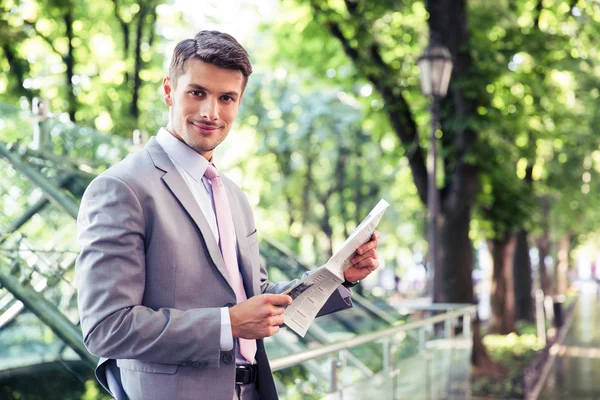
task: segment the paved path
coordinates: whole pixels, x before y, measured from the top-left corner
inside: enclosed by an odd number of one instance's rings
[[[577,303],[571,326],[559,351],[558,355],[539,398],[541,400],[600,400],[600,300],[594,286],[588,284],[582,284],[579,299]]]

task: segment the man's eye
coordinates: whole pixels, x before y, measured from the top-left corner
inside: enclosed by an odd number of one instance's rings
[[[202,96],[204,93],[201,91],[194,90],[192,91],[188,92],[194,96]]]
[[[233,101],[233,98],[229,96],[222,96],[222,100],[226,101],[227,102]]]

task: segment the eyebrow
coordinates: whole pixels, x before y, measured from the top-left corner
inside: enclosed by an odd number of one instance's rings
[[[201,90],[209,93],[212,92],[208,89],[198,84],[197,84],[192,83],[188,84],[188,89]],[[239,93],[235,91],[230,91],[220,94],[223,95],[227,95],[233,97],[239,97]]]

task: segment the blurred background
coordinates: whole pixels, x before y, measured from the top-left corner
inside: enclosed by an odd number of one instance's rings
[[[235,127],[215,155],[218,165],[249,195],[262,243],[261,254],[274,281],[294,278],[306,270],[323,264],[382,197],[391,204],[381,222],[380,269],[354,289],[357,300],[354,310],[321,319],[303,339],[287,330],[268,341],[277,381],[282,399],[331,398],[367,379],[382,378],[383,398],[443,398],[551,396],[551,392],[578,399],[568,384],[591,387],[582,396],[600,394],[591,377],[585,382],[544,370],[563,355],[577,357],[600,346],[595,327],[600,236],[597,232],[599,198],[600,52],[600,2],[591,0],[439,1],[296,0],[144,1],[118,0],[4,0],[0,2],[0,394],[1,399],[95,399],[104,397],[91,372],[95,359],[81,347],[72,267],[77,253],[75,218],[81,193],[93,177],[138,148],[167,121],[167,108],[162,102],[162,82],[175,44],[206,28],[232,33],[249,52],[254,68]],[[446,96],[422,92],[418,60],[434,45],[444,46],[451,56],[452,74]],[[351,339],[358,341],[342,351],[328,351],[293,366],[287,357]],[[387,342],[361,341],[364,335],[391,328]],[[581,352],[567,351],[568,335],[587,341],[571,345]],[[595,364],[569,368],[588,375]],[[359,388],[345,398],[366,398]]]

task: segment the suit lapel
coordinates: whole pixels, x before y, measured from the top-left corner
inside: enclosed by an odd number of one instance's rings
[[[200,230],[210,255],[215,265],[226,281],[233,293],[233,289],[218,244],[210,227],[193,196],[182,177],[158,142],[152,137],[146,147],[156,167],[165,172],[162,179]]]

